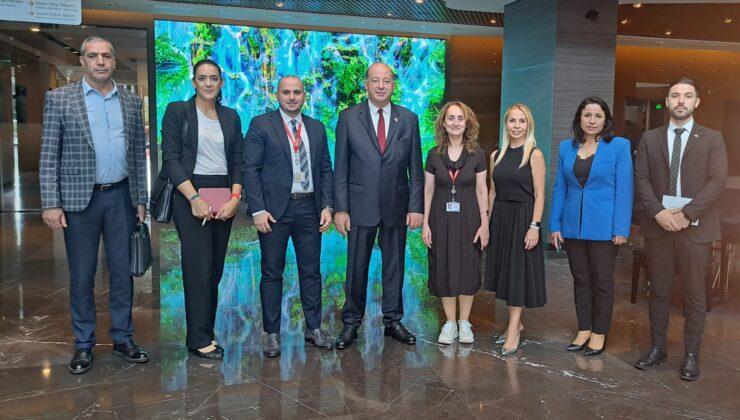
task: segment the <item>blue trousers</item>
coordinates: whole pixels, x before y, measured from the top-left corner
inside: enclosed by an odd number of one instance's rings
[[[102,234],[110,280],[109,291],[109,308],[111,320],[110,335],[114,343],[125,343],[131,339],[134,331],[132,320],[133,280],[130,273],[129,258],[129,240],[136,223],[136,211],[132,204],[127,183],[123,183],[117,187],[103,192],[94,191],[89,204],[85,210],[76,212],[64,212],[68,227],[64,229],[65,242],[70,275],[70,300],[72,324],[75,337],[75,345],[78,349],[95,347],[96,311],[94,291],[94,283],[98,259],[98,250]]]

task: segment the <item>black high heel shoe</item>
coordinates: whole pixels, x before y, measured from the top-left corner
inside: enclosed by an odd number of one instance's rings
[[[590,338],[583,343],[579,345],[574,343],[569,344],[565,349],[566,351],[571,352],[578,352],[583,351],[586,347],[590,340]]]
[[[595,356],[600,354],[605,351],[607,343],[607,336],[604,337],[604,342],[602,348],[598,349],[593,349],[590,347],[586,346],[585,350],[584,351],[584,356]]]

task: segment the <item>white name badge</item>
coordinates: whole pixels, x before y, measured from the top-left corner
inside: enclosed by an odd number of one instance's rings
[[[294,173],[294,177],[293,182],[296,183],[301,183],[305,181],[305,173],[301,172],[297,172],[299,173]]]
[[[460,203],[455,201],[451,201],[446,203],[446,212],[453,212],[455,213],[460,212]]]

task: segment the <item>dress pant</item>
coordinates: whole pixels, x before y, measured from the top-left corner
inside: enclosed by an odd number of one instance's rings
[[[94,281],[97,268],[99,244],[102,233],[109,276],[109,308],[111,320],[110,336],[115,344],[124,343],[130,340],[134,332],[132,318],[133,280],[130,273],[129,252],[129,240],[136,223],[136,211],[132,204],[127,181],[105,191],[94,190],[86,210],[74,212],[65,212],[67,226],[64,230],[64,234],[68,263],[70,271],[70,300],[72,324],[75,337],[75,345],[77,349],[91,348],[95,346],[96,312],[94,289]]]
[[[392,322],[401,320],[403,316],[403,307],[402,294],[405,260],[405,249],[407,229],[406,225],[396,226],[387,226],[382,224],[370,228],[352,225],[348,235],[347,275],[345,285],[345,302],[342,312],[342,319],[344,324],[350,326],[360,326],[365,313],[369,265],[374,243],[377,235],[381,252],[382,264],[382,300],[383,324],[387,326]]]
[[[292,239],[295,252],[299,278],[300,296],[307,329],[312,330],[320,328],[321,322],[321,304],[322,282],[320,268],[321,246],[321,233],[319,229],[319,220],[314,197],[298,199],[290,199],[286,211],[276,223],[271,224],[272,233],[258,233],[261,253],[261,273],[260,290],[263,320],[263,329],[267,334],[280,333],[283,282],[288,238]]]
[[[181,245],[181,260],[187,329],[186,345],[190,349],[198,349],[208,346],[215,339],[214,330],[218,301],[218,288],[223,272],[225,259],[233,218],[225,221],[213,219],[203,224],[203,220],[193,216],[190,204],[187,198],[177,191],[173,207],[173,217]],[[194,175],[191,181],[196,188],[230,188],[227,176],[215,175]]]
[[[686,229],[678,232],[667,232],[655,239],[646,239],[646,248],[650,286],[649,313],[652,344],[664,348],[668,330],[670,310],[670,292],[676,269],[683,284],[684,296],[684,344],[686,353],[699,353],[704,326],[706,309],[706,292],[705,277],[711,251],[712,243],[696,243],[691,240]]]
[[[574,297],[579,331],[590,330],[597,334],[608,334],[612,318],[614,298],[614,287],[613,272],[618,248],[611,241],[583,240],[571,239],[566,239],[567,253],[571,273],[574,279]]]

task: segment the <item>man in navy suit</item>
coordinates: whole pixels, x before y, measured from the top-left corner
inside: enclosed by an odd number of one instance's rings
[[[335,226],[342,235],[349,235],[345,291],[346,299],[342,312],[343,329],[336,343],[336,349],[348,348],[355,339],[365,311],[369,263],[376,235],[381,249],[383,294],[382,301],[383,322],[386,334],[405,344],[415,344],[415,336],[405,329],[401,321],[403,314],[402,292],[407,226],[414,229],[421,225],[423,218],[423,174],[418,116],[407,109],[390,102],[395,86],[395,76],[391,68],[383,63],[374,63],[367,71],[365,85],[369,99],[340,113],[336,130],[335,169]]]
[[[118,89],[111,76],[115,68],[115,50],[108,40],[94,36],[82,42],[80,62],[85,72],[82,80],[48,92],[45,101],[39,175],[44,222],[50,229],[63,229],[70,272],[70,303],[76,350],[68,368],[72,374],[83,374],[93,366],[93,349],[96,344],[96,314],[94,284],[101,234],[104,241],[107,264],[110,275],[109,295],[111,323],[110,334],[113,341],[113,353],[132,363],[146,363],[150,356],[133,341],[132,305],[133,299],[133,284],[129,263],[129,239],[137,221],[144,223],[147,202],[146,143],[141,113],[142,103],[139,97],[124,89]]]
[[[333,349],[333,340],[321,327],[321,305],[322,283],[320,268],[321,236],[331,225],[333,200],[332,169],[325,128],[322,123],[300,113],[305,100],[305,91],[302,81],[294,76],[286,76],[279,81],[277,94],[280,109],[253,118],[247,133],[244,155],[244,185],[247,201],[260,240],[262,276],[260,286],[264,330],[267,334],[263,351],[265,357],[278,357],[280,353],[280,330],[283,276],[288,238],[293,240],[298,268],[301,300],[306,324],[305,339],[322,349]]]

